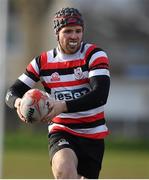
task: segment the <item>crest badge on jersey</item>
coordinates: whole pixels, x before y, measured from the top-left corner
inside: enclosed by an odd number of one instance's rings
[[[55,72],[53,73],[52,73],[51,77],[51,81],[60,81],[60,77],[59,73]]]
[[[83,72],[81,68],[82,67],[76,67],[78,68],[74,69],[74,73],[75,79],[80,80],[78,79],[83,79]]]

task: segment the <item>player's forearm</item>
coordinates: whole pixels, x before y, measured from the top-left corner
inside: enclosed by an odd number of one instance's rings
[[[12,89],[9,89],[6,94],[5,100],[5,104],[6,103],[8,107],[13,108],[11,109],[15,108],[15,104],[14,106],[16,99],[19,97],[12,93],[14,92],[10,90]]]
[[[13,108],[15,108],[15,102],[17,98],[21,98],[27,90],[31,89],[30,88],[22,82],[18,80],[8,89],[8,90],[6,94],[6,96],[5,101],[8,106],[8,107]]]
[[[93,82],[94,86],[92,91],[85,95],[77,99],[69,101],[66,102],[67,106],[68,112],[74,112],[85,111],[94,108],[96,108],[105,104],[106,104],[108,96],[110,84],[110,80],[109,77],[102,77],[104,78],[97,81],[95,80],[97,82]]]

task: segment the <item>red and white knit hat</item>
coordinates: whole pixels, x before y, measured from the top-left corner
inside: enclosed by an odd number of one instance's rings
[[[70,8],[66,7],[68,8],[63,8],[59,11],[56,14],[54,18],[54,29],[56,33],[56,35],[59,31],[61,29],[66,26],[80,25],[80,26],[84,27],[84,22],[81,14],[77,9],[73,8]]]

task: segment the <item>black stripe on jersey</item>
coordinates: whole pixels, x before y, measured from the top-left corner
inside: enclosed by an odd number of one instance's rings
[[[87,44],[85,43],[83,43],[81,48],[80,52],[83,53],[85,45]]]
[[[33,80],[33,81],[38,82],[39,80],[39,78],[38,78],[31,72],[27,70],[26,71],[24,74],[25,74]]]
[[[62,69],[53,69],[41,70],[40,73],[41,76],[46,76],[51,75],[51,74],[56,72],[60,74],[58,75],[65,75],[70,74],[74,74],[74,69],[78,67],[72,67],[74,68]],[[87,71],[88,70],[86,65],[82,65],[84,66],[78,66],[81,67],[82,71]]]
[[[92,50],[88,56],[86,60],[86,63],[89,68],[89,62],[93,54],[97,53],[96,52],[102,51],[104,50],[100,48],[96,48]]]
[[[94,121],[96,122],[85,123],[71,124],[67,124],[61,123],[61,124],[66,126],[72,129],[76,129],[83,128],[83,129],[87,128],[91,128],[96,127],[102,125],[106,124],[105,123],[105,119],[102,119],[98,120]]]
[[[50,94],[51,94],[51,89],[47,87],[44,87],[45,91]]]
[[[57,55],[57,51],[55,47],[53,50],[53,57],[54,59]]]
[[[40,64],[41,58],[40,56],[39,56],[35,58],[37,65],[40,70],[41,67],[41,62]]]
[[[90,68],[90,70],[101,69],[109,69],[109,65],[106,63],[100,63],[102,64],[98,64]]]

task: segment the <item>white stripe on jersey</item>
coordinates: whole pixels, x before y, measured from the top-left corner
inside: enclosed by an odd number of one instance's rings
[[[88,117],[93,116],[104,111],[104,106],[100,106],[100,107],[85,111],[78,112],[72,113],[62,113],[56,117],[65,118],[72,118],[76,119],[84,117]]]
[[[105,69],[94,69],[96,70],[91,70],[89,73],[89,78],[93,77],[94,76],[105,75],[110,77],[110,75],[109,70]]]
[[[92,128],[76,129],[74,130],[79,133],[92,134],[97,133],[104,132],[108,131],[108,127],[107,129],[106,125],[103,125],[99,126]]]
[[[53,50],[51,50],[47,52],[47,63],[51,62],[56,62],[55,59],[56,61],[56,56],[54,59],[53,56]]]
[[[23,73],[18,79],[27,85],[31,88],[34,86],[36,82],[34,81],[29,77],[25,74]]]
[[[39,68],[35,59],[35,57],[31,62],[31,64],[36,72],[38,75],[39,73]]]
[[[62,75],[58,76],[60,77],[60,82],[66,82],[75,81],[76,79],[75,80],[75,75],[74,74],[70,74],[68,75]],[[51,78],[52,80],[52,76],[41,76],[42,80],[47,83],[52,83]],[[84,78],[88,78],[88,71],[84,71],[82,76],[83,76],[82,80]],[[55,82],[59,82],[59,80],[57,81],[55,79],[54,84]]]
[[[89,67],[94,61],[95,60],[98,58],[102,57],[106,57],[107,59],[107,55],[104,51],[100,51],[98,52],[97,52],[91,56],[91,58],[89,62]]]
[[[103,125],[91,128],[77,129],[71,129],[63,125],[57,124],[58,123],[53,123],[53,124],[48,126],[49,134],[51,132],[54,127],[58,127],[70,129],[72,131],[83,134],[92,134],[106,132],[108,131],[108,129],[106,125]]]

